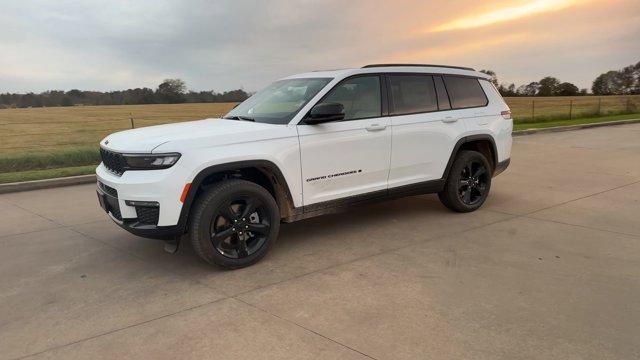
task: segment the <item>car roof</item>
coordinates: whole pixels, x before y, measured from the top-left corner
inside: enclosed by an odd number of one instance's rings
[[[354,68],[330,70],[322,70],[296,74],[283,79],[308,78],[345,78],[354,75],[372,73],[417,73],[444,74],[468,76],[490,79],[488,75],[470,68],[454,67],[435,65],[430,65],[392,64],[386,65],[382,64],[360,68]]]

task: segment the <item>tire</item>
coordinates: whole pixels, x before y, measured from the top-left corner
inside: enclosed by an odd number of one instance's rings
[[[238,179],[220,181],[199,196],[195,204],[190,223],[190,238],[194,251],[206,262],[228,269],[236,269],[246,267],[255,263],[264,257],[278,236],[280,221],[280,213],[276,202],[270,193],[264,188],[254,183]]]
[[[485,201],[490,190],[492,173],[491,165],[484,155],[475,151],[464,150],[458,153],[450,171],[443,190],[437,194],[441,202],[448,208],[457,212],[469,212],[474,211],[481,207]]]

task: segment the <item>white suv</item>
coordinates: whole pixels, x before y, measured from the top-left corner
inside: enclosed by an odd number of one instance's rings
[[[385,64],[353,69],[305,73],[278,80],[237,106],[221,119],[209,119],[128,130],[110,135],[101,142],[102,163],[96,169],[100,204],[117,224],[136,235],[172,241],[176,250],[179,237],[189,232],[193,248],[205,261],[229,268],[248,266],[263,257],[276,240],[280,222],[290,222],[369,201],[436,192],[443,204],[454,211],[469,212],[480,207],[488,196],[492,177],[505,170],[510,161],[512,122],[510,110],[486,75],[472,69],[450,66]]]

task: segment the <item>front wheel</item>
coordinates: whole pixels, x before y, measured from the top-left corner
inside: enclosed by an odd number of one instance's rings
[[[275,241],[278,235],[280,220],[279,210],[276,202],[268,191],[255,183],[238,179],[220,181],[201,195],[196,202],[190,224],[190,233],[192,245],[196,253],[207,262],[229,269],[236,269],[251,265],[265,256],[269,248]]]
[[[439,198],[444,205],[450,209],[459,212],[469,212],[474,211],[480,207],[485,201],[488,195],[491,184],[491,166],[485,156],[479,152],[466,150],[460,152],[457,156],[453,164],[443,190],[438,193]]]

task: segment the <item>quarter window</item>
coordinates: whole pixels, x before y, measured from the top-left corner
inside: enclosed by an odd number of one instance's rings
[[[348,79],[344,81],[331,90],[331,91],[320,103],[339,103],[343,105],[345,110],[345,116],[344,120],[352,120],[376,117],[381,117],[381,95],[380,78],[377,76],[360,76]]]
[[[433,78],[429,75],[390,75],[389,78],[390,83],[393,108],[392,113],[396,115],[417,113],[434,111],[438,110],[438,106],[436,93]]]
[[[457,76],[445,76],[445,83],[451,102],[451,106],[455,109],[486,106],[488,102],[487,98],[481,86],[476,78],[463,77]]]

